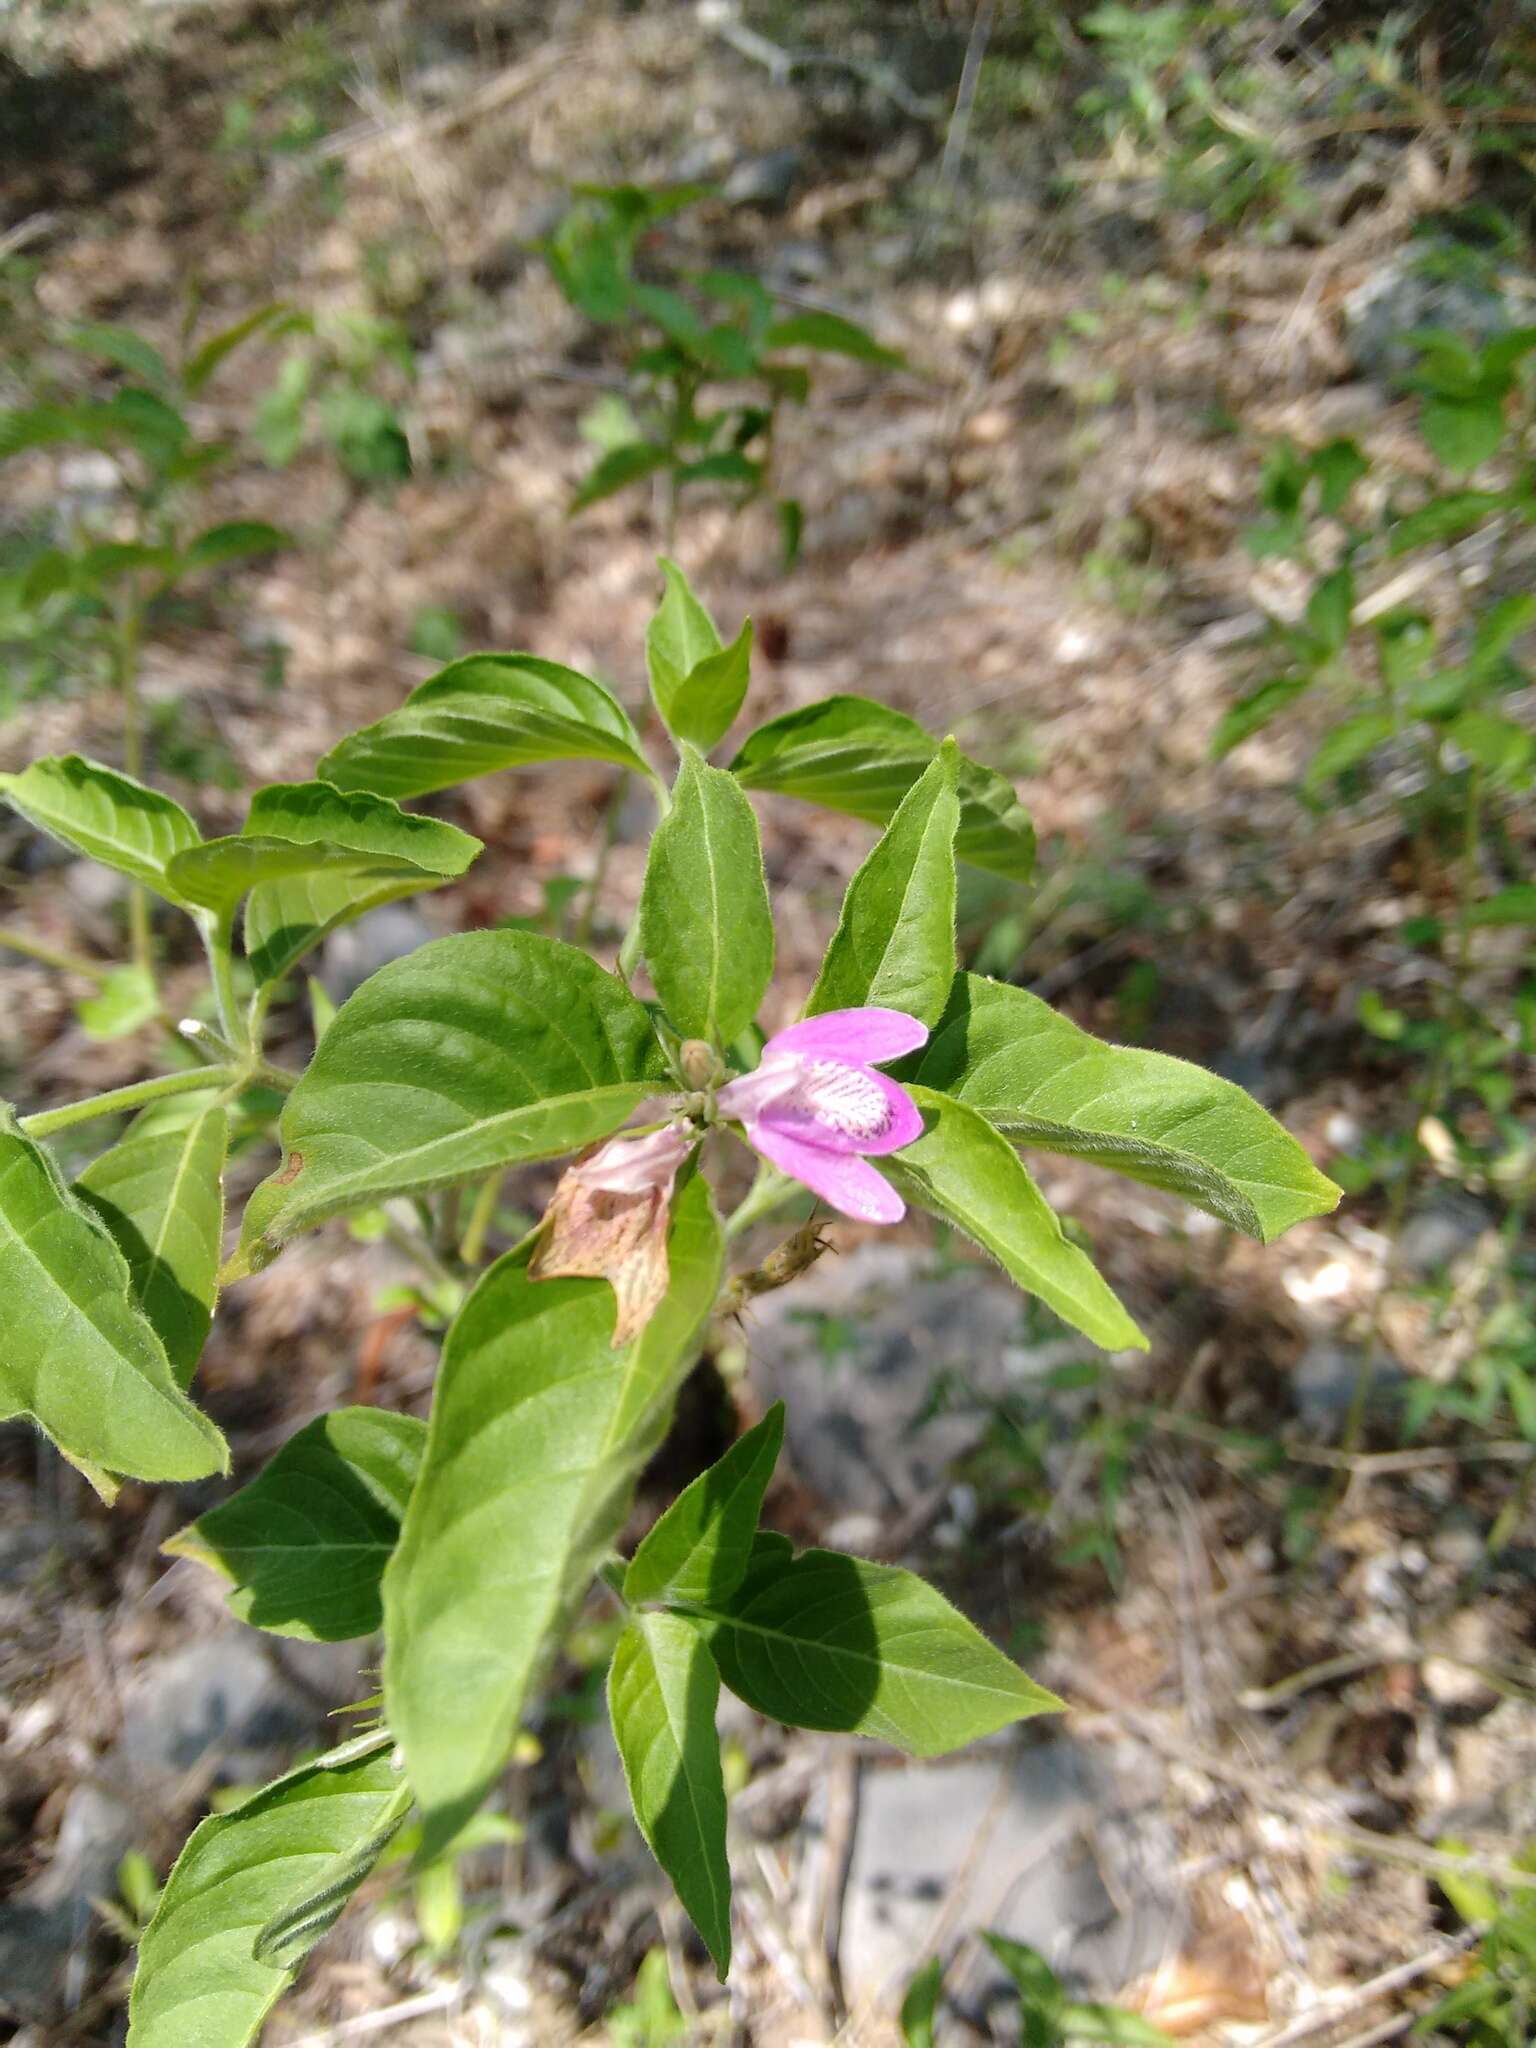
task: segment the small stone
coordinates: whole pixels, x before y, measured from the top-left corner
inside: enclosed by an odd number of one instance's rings
[[[1415,1280],[1440,1278],[1494,1226],[1494,1219],[1486,1204],[1457,1189],[1441,1189],[1409,1217],[1398,1238],[1396,1255],[1399,1271]]]
[[[378,969],[407,956],[442,933],[415,907],[401,903],[385,906],[330,934],[321,952],[320,979],[334,1001],[341,1003]]]
[[[758,206],[770,211],[781,211],[787,207],[802,174],[803,165],[800,150],[793,148],[783,148],[758,156],[742,159],[731,171],[722,188],[722,196],[728,204]]]

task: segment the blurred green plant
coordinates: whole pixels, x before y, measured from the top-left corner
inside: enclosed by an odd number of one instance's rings
[[[1414,2035],[1464,2044],[1464,2048],[1527,2048],[1536,2033],[1536,1888],[1502,1892],[1478,1872],[1441,1869],[1436,1882],[1467,1928],[1484,1930],[1468,1958],[1463,1980],[1413,2023]],[[1513,1858],[1513,1868],[1536,1876],[1536,1848]],[[1437,1848],[1450,1855],[1466,1852],[1463,1843],[1442,1840]]]
[[[1524,1225],[1536,1180],[1527,1073],[1536,1042],[1536,982],[1527,935],[1536,924],[1527,835],[1520,830],[1536,781],[1536,737],[1522,708],[1536,607],[1518,566],[1536,520],[1531,434],[1536,422],[1536,326],[1509,330],[1479,344],[1442,330],[1420,332],[1408,387],[1416,394],[1426,459],[1410,482],[1384,472],[1354,440],[1337,439],[1307,451],[1283,441],[1270,448],[1259,484],[1262,515],[1247,538],[1256,559],[1280,558],[1303,576],[1306,594],[1296,616],[1268,620],[1255,679],[1222,718],[1212,745],[1221,756],[1246,743],[1303,700],[1326,703],[1329,716],[1296,788],[1308,812],[1366,818],[1396,811],[1419,902],[1396,935],[1414,964],[1412,1002],[1368,987],[1359,999],[1359,1023],[1381,1058],[1407,1076],[1408,1114],[1393,1132],[1370,1132],[1336,1167],[1350,1192],[1385,1191],[1387,1235],[1395,1244],[1413,1198],[1435,1182],[1456,1184],[1500,1205],[1499,1259],[1482,1277],[1476,1303],[1454,1305],[1465,1330],[1456,1372],[1411,1387],[1404,1420],[1411,1435],[1437,1416],[1487,1424],[1505,1412],[1536,1442],[1532,1326],[1520,1303],[1530,1276]],[[1376,1339],[1374,1325],[1343,1444],[1356,1448]],[[1433,612],[1410,601],[1431,586],[1450,598]],[[1484,949],[1502,931],[1512,943],[1498,959]]]
[[[625,393],[607,393],[587,414],[582,431],[599,453],[570,506],[574,513],[646,479],[659,478],[663,489],[662,532],[667,553],[672,548],[681,493],[697,485],[724,488],[742,506],[772,489],[775,434],[781,406],[806,402],[812,373],[798,357],[843,356],[877,368],[900,368],[905,360],[851,320],[824,310],[779,311],[774,295],[757,277],[739,270],[665,263],[661,280],[650,272],[667,253],[662,224],[709,195],[708,186],[577,185],[570,209],[540,248],[567,302],[596,325],[623,330]],[[783,495],[775,502],[783,555],[789,565],[800,551],[803,514],[798,498]]]
[[[632,1999],[611,2009],[605,2019],[612,2048],[677,2048],[688,2039],[688,2027],[672,1992],[666,1951],[659,1947],[648,1950],[637,1972]]]
[[[1109,2048],[1171,2048],[1171,2037],[1136,2013],[1111,2004],[1072,2001],[1055,1972],[1037,1950],[990,1930],[980,1937],[1011,1980],[1019,1996],[1017,2048],[1064,2048],[1075,2042],[1109,2044]],[[935,2023],[944,1972],[940,1960],[934,1957],[910,1980],[899,2016],[906,2048],[935,2048]]]

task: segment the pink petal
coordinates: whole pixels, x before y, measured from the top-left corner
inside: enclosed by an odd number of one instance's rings
[[[804,1184],[840,1213],[855,1220],[886,1224],[899,1222],[905,1213],[905,1203],[892,1186],[871,1166],[855,1155],[830,1151],[777,1130],[757,1124],[748,1127],[748,1137],[755,1150],[786,1173]]]
[[[875,1155],[891,1152],[913,1142],[923,1131],[921,1115],[904,1089],[874,1068],[830,1059],[805,1059],[794,1088],[774,1095],[755,1111],[755,1122],[829,1151]]]
[[[835,1058],[855,1065],[889,1061],[926,1043],[929,1031],[918,1019],[898,1010],[873,1006],[830,1011],[801,1021],[776,1034],[764,1047],[764,1058],[787,1051],[815,1058]]]
[[[716,1107],[726,1118],[745,1122],[760,1114],[768,1104],[794,1091],[802,1076],[802,1063],[793,1057],[769,1058],[765,1055],[757,1068],[730,1081],[716,1092]]]
[[[684,1127],[669,1126],[640,1137],[611,1139],[570,1170],[577,1183],[596,1190],[620,1194],[637,1194],[660,1190],[669,1194],[678,1169],[693,1147],[693,1134]]]

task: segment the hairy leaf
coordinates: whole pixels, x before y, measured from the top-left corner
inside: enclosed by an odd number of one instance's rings
[[[727,1686],[757,1711],[789,1725],[874,1736],[920,1758],[940,1755],[1034,1714],[1060,1709],[1061,1702],[1027,1677],[929,1584],[906,1570],[824,1550],[792,1556],[782,1540],[761,1543],[748,1576],[729,1599],[696,1608]]]
[[[783,1441],[784,1409],[780,1401],[720,1459],[686,1487],[640,1543],[624,1577],[624,1598],[635,1606],[647,1602],[708,1604],[732,1594],[747,1571],[763,1501]]]
[[[168,866],[178,854],[199,844],[199,833],[191,817],[169,797],[109,768],[73,754],[39,759],[18,774],[0,775],[0,795],[33,824],[82,855],[127,875],[174,903],[182,902],[168,878]]]
[[[637,1824],[713,1957],[722,1982],[731,1962],[730,1875],[726,1850],[727,1812],[715,1718],[720,1680],[711,1652],[697,1627],[682,1616],[651,1612],[633,1619],[616,1646],[608,1681],[609,1713]]]
[[[647,630],[646,647],[653,698],[670,732],[707,752],[717,743],[735,719],[747,690],[752,642],[751,621],[745,621],[734,643],[724,647],[713,622],[675,564],[663,558],[660,565],[667,584],[663,599]]]
[[[22,1133],[9,1106],[0,1105],[0,1299],[5,1305],[5,1339],[0,1355],[0,1417],[29,1416],[71,1461],[81,1464],[105,1494],[113,1490],[102,1474],[117,1473],[152,1480],[190,1480],[228,1468],[225,1440],[177,1386],[164,1346],[134,1298],[131,1270],[106,1228],[85,1204],[67,1191],[49,1154]]]
[[[960,807],[955,793],[956,749],[949,741],[906,795],[886,831],[849,883],[838,924],[807,1007],[808,1014],[873,1005],[905,1011],[932,1026],[943,1012],[955,975],[956,872],[954,847]]]
[[[320,763],[319,776],[345,790],[363,789],[398,798],[422,795],[506,768],[559,759],[599,759],[646,773],[637,738],[628,717],[604,688],[574,670],[524,654],[478,654],[460,659],[417,687],[398,710],[340,742]]]
[[[77,1181],[77,1190],[109,1230],[128,1264],[134,1295],[162,1342],[179,1385],[188,1386],[210,1329],[216,1298],[224,1212],[223,1175],[228,1142],[228,1115],[212,1093],[178,1096],[143,1110],[123,1137],[87,1167]]]
[[[416,1418],[361,1405],[337,1410],[306,1425],[287,1441],[255,1479],[165,1543],[166,1551],[202,1562],[229,1580],[229,1607],[242,1621],[276,1634],[323,1641],[349,1640],[376,1634],[381,1622],[380,1586],[422,1460],[428,1427]]]
[[[293,1234],[341,1211],[465,1180],[511,1163],[575,1150],[615,1131],[665,1075],[648,1014],[620,983],[575,947],[525,932],[498,931],[457,935],[433,942],[374,974],[339,1010],[283,1110],[279,1128],[286,1159],[249,1202],[235,1275],[265,1262]]]
[[[322,781],[271,786],[255,793],[242,832],[203,843],[172,862],[172,883],[188,899],[228,919],[242,896],[250,892],[245,918],[246,951],[259,981],[276,979],[335,927],[402,896],[432,889],[463,873],[482,850],[478,841],[451,825],[403,811],[392,800],[361,791],[343,792]]]
[[[450,1330],[435,1391],[426,1457],[384,1585],[386,1710],[426,1813],[429,1843],[449,1840],[501,1769],[538,1674],[625,1519],[636,1478],[665,1429],[677,1388],[691,1366],[718,1288],[723,1250],[706,1183],[696,1175],[684,1185],[674,1204],[668,1295],[636,1341],[618,1350],[611,1345],[615,1298],[605,1282],[579,1279],[531,1280],[522,1251],[506,1255],[485,1273]]]
[[[670,809],[652,837],[640,907],[640,937],[651,975],[672,1024],[684,1036],[726,1045],[752,1021],[773,972],[774,934],[757,823],[750,803],[731,773],[709,766],[686,742]]]
[[[1023,1145],[1080,1156],[1179,1196],[1265,1243],[1302,1218],[1331,1212],[1340,1194],[1283,1127],[1235,1084],[1165,1054],[1109,1044],[1086,1033],[1028,991],[968,975],[957,981],[948,1011],[912,1070],[919,1081],[971,1106],[998,1129]]]
[[[1065,1321],[1106,1349],[1147,1348],[1148,1342],[1086,1254],[1066,1240],[1059,1221],[1010,1144],[976,1109],[916,1084],[909,1091],[926,1119],[924,1135],[880,1164],[906,1199],[949,1221],[995,1257],[1018,1286],[1038,1296]]]
[[[853,696],[835,696],[770,721],[747,738],[730,766],[745,787],[785,793],[883,826],[893,816],[903,797],[935,757],[939,744],[914,720],[872,700]],[[1033,870],[1035,840],[1032,824],[1011,785],[999,774],[960,755],[957,764],[957,785],[962,807],[955,852],[969,862],[1017,880],[1028,880]]]
[[[227,1813],[208,1817],[197,1828],[178,1857],[141,1944],[130,2002],[129,2048],[248,2048],[306,1951],[328,1930],[403,1818],[408,1801],[385,1739],[365,1738],[290,1772]],[[271,1952],[258,1959],[257,1943]]]

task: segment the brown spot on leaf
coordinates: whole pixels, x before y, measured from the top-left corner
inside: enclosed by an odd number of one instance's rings
[[[290,1156],[282,1171],[273,1178],[272,1186],[289,1186],[296,1180],[304,1166],[304,1155],[296,1150]]]
[[[615,1349],[633,1339],[651,1318],[666,1291],[669,1274],[667,1239],[670,1204],[666,1192],[655,1188],[636,1193],[618,1193],[585,1186],[571,1169],[562,1176],[545,1216],[546,1231],[527,1269],[533,1280],[561,1277],[594,1277],[608,1280],[615,1291],[617,1312],[612,1341]]]

